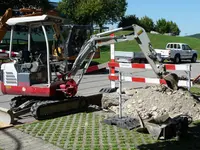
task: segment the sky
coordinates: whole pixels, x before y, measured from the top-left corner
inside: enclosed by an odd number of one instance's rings
[[[200,33],[200,0],[164,0],[166,1],[160,0],[127,0],[128,5],[127,8],[125,16],[126,15],[135,15],[140,18],[146,15],[147,16],[153,19],[154,23],[155,22],[159,19],[163,18],[167,20],[168,21],[172,21],[176,23],[179,27],[181,31],[180,35],[182,36],[196,34],[196,33]],[[59,0],[49,0],[56,2],[61,1]]]

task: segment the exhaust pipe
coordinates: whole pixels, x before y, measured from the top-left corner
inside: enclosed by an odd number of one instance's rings
[[[1,123],[6,126],[9,125],[13,124],[14,122],[14,116],[13,112],[9,109],[4,108],[0,107],[0,123]]]

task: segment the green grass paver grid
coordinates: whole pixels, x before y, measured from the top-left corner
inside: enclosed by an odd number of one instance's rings
[[[46,131],[48,126],[49,126],[48,122],[43,122],[43,124],[40,129],[36,135],[36,137],[43,137]]]
[[[78,140],[79,137],[78,137],[80,133],[82,120],[83,116],[83,113],[81,113],[78,121],[78,125],[76,131],[74,140],[73,145],[73,149],[76,149],[77,144]]]
[[[98,124],[99,134],[98,133],[99,139],[99,145],[101,150],[103,149],[103,144],[102,146],[103,141],[102,132],[102,125],[100,123],[102,120],[102,116],[100,115],[98,120],[99,120]]]
[[[150,134],[144,134],[140,133],[135,130],[122,129],[115,126],[112,126],[102,123],[104,117],[98,114],[90,113],[79,113],[81,114],[76,114],[60,118],[44,121],[38,122],[31,124],[23,125],[16,127],[24,132],[28,133],[34,136],[45,139],[47,141],[51,141],[51,143],[62,148],[67,149],[97,149],[101,150],[108,149],[123,149],[145,149],[145,146],[156,148],[154,147],[157,146],[161,149],[165,147],[172,150],[186,148],[190,149],[194,149],[194,147],[200,149],[199,139],[194,137],[200,136],[199,132],[195,132],[195,136],[193,132],[189,140],[184,142],[184,146],[182,146],[178,143],[176,139],[167,140],[163,141],[157,141],[152,138]],[[54,131],[51,130],[54,129]]]
[[[95,141],[94,143],[95,131],[94,132],[95,128],[95,116],[96,116],[93,112],[92,115],[92,128],[91,126],[92,130],[91,133],[92,131],[91,138],[91,149],[94,149],[94,147],[95,143],[94,145]]]
[[[111,140],[110,130],[110,126],[109,125],[106,127],[107,133],[107,141],[110,148],[111,150],[113,146]]]
[[[87,129],[88,125],[89,114],[86,114],[85,122],[84,122],[83,126],[82,126],[84,131],[83,132],[82,144],[81,149],[85,149],[84,148],[86,144],[86,138],[87,134],[85,133],[87,133]]]
[[[66,138],[66,140],[63,148],[65,148],[65,150],[68,146],[68,144],[71,144],[71,136],[74,131],[74,128],[73,128],[75,124],[74,124],[76,120],[76,118],[78,114],[74,114],[73,116],[73,120],[71,122],[68,134]]]
[[[120,134],[124,135],[123,136],[124,141],[125,139],[125,144],[127,149],[130,149],[131,147],[129,143],[130,142],[127,142],[129,137],[127,137],[126,132],[126,130],[125,129],[121,129],[120,132]]]
[[[60,126],[61,126],[61,122],[63,118],[59,118],[58,122],[57,120],[55,127],[54,125],[54,128],[52,132],[52,135],[49,139],[48,141],[51,143],[53,140],[55,144],[55,140],[56,142],[60,133],[59,132],[59,131],[58,130]],[[57,131],[58,131],[58,133],[56,133]]]
[[[116,126],[112,127],[114,128],[114,133],[116,137],[116,141],[118,146],[118,149],[122,149],[120,143],[118,132],[118,130]]]
[[[51,121],[44,121],[22,126],[19,129],[23,131],[38,137],[42,138],[51,143],[63,148],[68,149],[82,149],[80,148],[87,149],[90,145],[90,149],[127,149],[133,149],[136,147],[133,139],[132,131],[127,130],[118,128],[114,126],[107,125],[102,123],[104,116],[93,114],[95,113],[82,113],[80,114],[76,114],[68,116],[61,118],[52,119]],[[139,140],[141,144],[143,142],[140,138],[136,140]]]
[[[53,129],[51,129],[53,125],[56,121],[56,119],[54,119],[49,123],[48,124],[48,125],[45,130],[46,130],[46,131],[43,136],[43,139],[47,141],[47,139],[48,141],[51,136],[52,132],[50,131]]]

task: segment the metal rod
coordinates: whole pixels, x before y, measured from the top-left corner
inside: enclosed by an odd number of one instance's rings
[[[42,27],[44,34],[46,43],[47,53],[47,67],[48,81],[48,86],[50,86],[51,80],[51,76],[50,66],[50,62],[49,58],[50,60],[49,47],[48,39],[47,35],[46,30],[43,24],[42,23]]]
[[[122,118],[122,76],[120,71],[119,74],[119,118]]]
[[[190,68],[188,72],[187,70],[188,80],[188,91],[190,91],[191,85],[191,65],[189,65]]]
[[[28,50],[30,53],[31,45],[31,26],[29,26],[28,33]]]
[[[12,57],[12,50],[13,38],[14,30],[14,26],[11,27],[10,41],[9,52],[9,56],[10,60],[14,60]]]

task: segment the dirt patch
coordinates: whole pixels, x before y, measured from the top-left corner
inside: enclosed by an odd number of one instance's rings
[[[135,117],[137,116],[136,111],[136,109],[143,119],[148,119],[152,117],[157,117],[167,113],[172,117],[178,114],[182,114],[191,116],[194,120],[199,120],[200,118],[200,105],[196,99],[186,90],[188,89],[181,89],[174,91],[172,91],[165,86],[157,85],[155,86],[149,86],[145,88],[137,89],[134,88],[130,89],[125,89],[124,88],[122,97],[123,105],[123,115],[127,115]],[[115,112],[116,113],[118,113],[119,96],[117,92],[116,93],[104,94],[102,100],[103,106],[105,109],[109,109]]]

